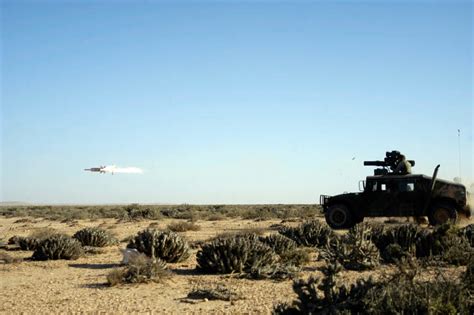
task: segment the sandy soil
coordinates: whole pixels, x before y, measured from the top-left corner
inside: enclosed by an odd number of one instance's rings
[[[12,264],[0,264],[0,314],[39,313],[89,313],[114,314],[133,313],[160,314],[211,313],[216,314],[227,313],[240,314],[259,313],[266,314],[270,313],[274,305],[280,302],[291,302],[296,296],[292,289],[292,281],[250,280],[227,275],[202,275],[195,271],[195,248],[188,260],[182,263],[168,265],[175,275],[164,283],[155,283],[109,287],[106,283],[106,276],[113,268],[117,268],[121,260],[120,248],[125,248],[127,243],[123,242],[116,246],[105,248],[103,253],[88,256],[72,261],[63,260],[38,262],[28,260]],[[114,219],[103,219],[95,221],[79,221],[68,223],[29,218],[0,218],[0,239],[6,240],[13,235],[26,236],[37,229],[49,227],[70,235],[85,227],[98,226],[111,230],[120,241],[151,225],[163,229],[169,224],[180,220],[164,219],[159,221],[119,222]],[[246,220],[233,219],[218,221],[197,221],[202,230],[181,233],[190,241],[205,240],[223,232],[236,232],[249,229],[262,229],[267,233],[275,233],[269,228],[273,224],[279,224],[282,220],[270,220],[258,222]],[[236,301],[211,301],[186,299],[187,294],[194,288],[210,286],[220,283],[241,294],[244,298]],[[317,269],[322,263],[315,260],[304,268],[301,277],[322,275]],[[345,271],[342,276],[350,283],[359,277],[368,277],[372,272],[361,272]],[[31,257],[32,251],[7,251],[10,256],[25,258]],[[384,265],[379,270],[393,268]]]

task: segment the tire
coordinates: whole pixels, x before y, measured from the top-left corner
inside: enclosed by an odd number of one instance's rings
[[[346,206],[342,204],[336,204],[329,207],[325,214],[326,221],[331,228],[336,229],[343,229],[352,227],[355,223],[352,214]]]
[[[429,223],[434,226],[443,224],[449,221],[453,222],[451,223],[456,223],[458,218],[458,214],[455,208],[452,206],[446,204],[438,203],[430,207],[429,216],[428,214]]]

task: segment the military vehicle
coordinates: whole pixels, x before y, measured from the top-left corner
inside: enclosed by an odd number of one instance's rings
[[[346,193],[334,196],[320,195],[320,201],[328,225],[335,229],[342,229],[349,228],[362,221],[366,217],[422,217],[427,216],[431,225],[438,225],[450,221],[456,222],[460,213],[470,218],[471,212],[467,202],[466,189],[464,185],[446,180],[437,179],[439,164],[435,169],[432,177],[424,175],[406,174],[398,174],[394,172],[401,160],[401,154],[397,151],[386,152],[386,158],[382,161],[364,161],[365,166],[378,166],[382,168],[374,169],[374,176],[368,176],[365,181],[360,182],[361,193]],[[410,165],[415,166],[415,161],[409,160]]]

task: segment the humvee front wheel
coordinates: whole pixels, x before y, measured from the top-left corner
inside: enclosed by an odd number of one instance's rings
[[[341,204],[336,204],[331,206],[330,206],[325,214],[326,221],[331,228],[336,229],[340,229],[349,228],[354,225],[354,221],[351,213],[345,205]]]
[[[457,220],[458,216],[458,214],[455,208],[449,205],[445,204],[435,204],[430,208],[429,217],[428,215],[429,223],[434,226],[443,224],[449,221],[453,222],[454,224]]]

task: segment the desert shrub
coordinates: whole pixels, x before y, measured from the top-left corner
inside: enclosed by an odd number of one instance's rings
[[[124,208],[125,212],[124,216],[121,219],[136,221],[140,220],[149,219],[159,219],[161,216],[160,212],[153,208],[144,206],[141,206],[137,204],[130,204]]]
[[[36,239],[37,238],[23,237],[18,237],[17,242],[21,250],[27,250],[25,251],[31,250],[35,250],[38,246],[42,240]]]
[[[412,257],[413,251],[411,250],[406,250],[401,247],[402,246],[397,243],[392,243],[385,247],[383,251],[381,252],[381,256],[385,262],[391,263],[395,263],[401,259],[409,257]]]
[[[141,254],[133,257],[125,268],[113,270],[107,276],[107,281],[111,287],[123,283],[136,283],[159,282],[170,277],[171,273],[167,270],[166,263],[159,259],[151,259],[145,255]]]
[[[309,263],[311,259],[310,258],[309,248],[296,248],[294,249],[283,252],[279,254],[280,258],[280,262],[283,264],[293,266],[303,266]]]
[[[474,250],[470,245],[466,237],[460,234],[458,229],[453,224],[445,224],[435,227],[433,231],[426,231],[418,238],[416,245],[416,256],[422,258],[427,258],[435,260],[439,260],[449,264],[462,265],[466,265],[471,257],[474,255]]]
[[[21,250],[35,250],[43,240],[59,233],[55,230],[50,228],[41,228],[36,230],[31,233],[26,237],[21,237],[15,236],[10,238],[9,242],[13,242],[19,246]]]
[[[83,246],[83,248],[84,254],[89,255],[95,255],[104,254],[106,252],[103,248],[91,246]]]
[[[295,241],[299,245],[312,247],[315,246],[320,248],[324,248],[329,244],[330,240],[336,237],[336,236],[332,229],[326,224],[319,221],[314,220],[303,223],[297,227],[285,227],[281,228],[278,232],[283,235]]]
[[[187,298],[192,299],[203,299],[214,300],[233,301],[243,299],[242,295],[231,289],[221,284],[207,287],[201,287],[195,288],[190,292],[188,293]]]
[[[21,237],[16,235],[11,237],[8,240],[7,244],[14,245],[19,245],[19,241]]]
[[[96,227],[90,228],[85,228],[78,231],[74,234],[73,238],[77,239],[84,246],[103,247],[112,245],[118,242],[111,234],[111,233],[103,229]]]
[[[307,280],[294,281],[293,288],[298,297],[291,305],[281,304],[275,307],[274,312],[278,314],[472,314],[474,307],[472,295],[461,282],[454,280],[449,280],[439,272],[434,281],[423,281],[414,279],[420,273],[420,268],[415,260],[408,259],[397,262],[398,272],[391,275],[385,275],[378,281],[359,279],[349,287],[339,282],[338,275],[342,268],[338,263],[328,265],[322,270],[324,278],[315,278],[311,277]]]
[[[278,234],[271,234],[271,235],[264,237],[260,237],[259,240],[264,243],[266,244],[274,250],[279,255],[289,251],[292,251],[297,248],[297,243],[291,239],[282,235]]]
[[[177,232],[194,231],[198,231],[201,229],[200,226],[192,222],[178,222],[176,223],[172,223],[167,226],[167,227],[170,231]]]
[[[358,224],[359,226],[370,230],[370,238],[372,241],[379,249],[384,246],[383,244],[385,241],[384,236],[386,232],[390,229],[386,224],[379,222],[363,222]]]
[[[219,221],[227,219],[225,218],[227,217],[223,214],[219,213],[215,213],[213,214],[209,214],[205,219],[209,221]]]
[[[398,272],[391,276],[387,277],[374,288],[368,291],[366,295],[363,299],[363,304],[365,304],[365,312],[369,314],[466,314],[470,313],[469,308],[472,312],[472,299],[465,288],[459,281],[447,279],[439,270],[435,281],[426,281],[416,280],[416,276],[420,273],[421,269],[414,260],[401,260],[398,264]]]
[[[259,239],[261,242],[269,246],[280,258],[280,262],[285,265],[302,266],[306,264],[310,261],[310,257],[309,252],[307,248],[298,248],[296,242],[282,235],[278,234],[272,234],[266,237],[261,236]]]
[[[189,246],[187,241],[179,235],[170,231],[160,231],[152,229],[147,229],[140,232],[131,240],[127,246],[127,248],[134,248],[152,258],[156,257],[168,262],[173,263],[183,261],[189,257]]]
[[[78,258],[83,255],[83,250],[80,242],[75,239],[68,236],[57,234],[59,235],[54,235],[43,240],[35,250],[32,257],[33,260],[55,260],[59,259],[74,260]]]
[[[263,265],[257,268],[252,268],[248,274],[244,275],[249,278],[256,279],[270,279],[279,281],[288,279],[292,279],[296,277],[299,272],[302,271],[300,267],[293,264],[283,263],[277,263],[275,264],[269,264]]]
[[[464,284],[469,291],[470,291],[471,295],[474,295],[474,257],[471,257],[468,264],[467,265],[466,270],[462,277],[463,284]]]
[[[461,236],[463,236],[468,240],[471,247],[474,247],[474,224],[470,224],[459,230]]]
[[[243,273],[250,274],[256,270],[265,266],[273,265],[278,262],[278,257],[270,247],[259,241],[257,236],[239,236],[218,238],[209,243],[203,245],[197,254],[197,269],[203,271],[211,273],[220,273],[224,274],[231,273]]]
[[[418,240],[423,232],[422,228],[415,224],[403,224],[387,228],[378,233],[373,233],[373,239],[375,244],[379,249],[385,262],[393,263],[396,260],[407,255],[415,255],[416,244]]]
[[[373,269],[379,265],[380,257],[379,250],[371,240],[371,228],[366,225],[356,225],[351,228],[347,234],[334,241],[321,251],[321,257],[331,262],[336,261],[347,269],[354,270],[364,270]]]
[[[279,314],[355,314],[364,313],[364,305],[362,301],[368,290],[375,286],[375,282],[371,279],[365,280],[360,279],[349,287],[342,283],[339,279],[339,274],[343,268],[338,262],[327,264],[322,270],[324,277],[320,278],[311,277],[306,280],[297,280],[293,282],[293,291],[297,294],[297,298],[291,305],[285,304],[280,304],[275,307],[274,313]]]

